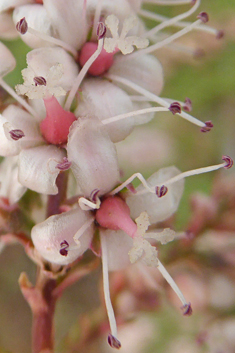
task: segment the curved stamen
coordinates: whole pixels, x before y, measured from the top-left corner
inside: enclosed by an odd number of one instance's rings
[[[35,117],[37,117],[37,114],[35,110],[22,98],[16,94],[16,93],[4,80],[0,78],[0,87],[1,85],[4,89],[6,91],[21,105],[32,115]]]
[[[151,35],[155,34],[161,30],[165,28],[173,25],[181,20],[186,18],[193,14],[196,11],[200,4],[201,0],[197,0],[192,8],[189,10],[168,20],[165,21],[148,31],[143,35],[146,37],[151,37]]]
[[[85,211],[90,210],[92,210],[99,209],[101,202],[99,198],[97,197],[96,201],[95,203],[83,197],[80,197],[78,201],[80,208]]]
[[[16,25],[16,29],[22,34],[29,33],[43,40],[63,48],[67,51],[71,53],[76,59],[77,57],[77,53],[76,49],[67,43],[60,40],[56,38],[50,36],[46,34],[32,28],[27,25],[27,30],[24,30],[23,33],[21,29],[20,31],[20,27],[18,24],[22,23],[21,24],[21,28],[23,23],[24,23],[26,27],[27,22],[24,17],[24,19],[21,19]],[[24,22],[21,21],[24,20]]]
[[[112,336],[116,339],[117,339],[117,327],[114,312],[111,301],[110,294],[109,285],[108,264],[108,256],[107,245],[105,237],[103,234],[100,235],[101,239],[102,259],[103,282],[103,286],[105,302],[108,317]]]
[[[96,218],[92,217],[86,221],[83,225],[76,233],[73,238],[76,244],[80,245],[80,243],[79,239],[86,230],[91,226],[95,219]]]
[[[83,67],[75,80],[75,81],[70,91],[64,107],[65,110],[69,110],[77,91],[78,90],[81,83],[88,71],[90,67],[94,62],[100,54],[102,50],[104,41],[104,38],[101,37],[98,41],[98,45],[97,49],[93,54],[87,61]]]
[[[136,178],[138,178],[145,188],[146,192],[154,193],[154,194],[156,193],[155,188],[150,187],[145,179],[141,173],[136,173],[134,174],[119,186],[110,192],[109,195],[114,195],[116,194],[126,187]]]
[[[142,109],[119,115],[105,119],[101,121],[104,125],[117,121],[124,119],[129,117],[136,116],[148,113],[156,112],[160,112],[169,111],[169,108],[159,107],[154,107],[150,108]]]
[[[155,102],[164,107],[169,107],[169,102],[148,91],[140,86],[129,80],[119,76],[111,74],[106,74],[105,77],[114,81],[121,83],[146,97],[151,101]],[[206,124],[195,118],[185,112],[183,112],[176,114],[178,115],[192,123],[200,127],[206,127]]]
[[[98,4],[96,6],[94,18],[92,32],[91,38],[95,38],[96,33],[98,24],[100,20],[101,13],[103,2],[103,0],[98,0]]]

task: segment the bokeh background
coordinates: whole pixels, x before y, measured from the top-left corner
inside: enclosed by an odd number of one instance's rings
[[[159,50],[156,54],[163,66],[165,75],[165,85],[161,96],[183,101],[188,96],[193,102],[192,115],[204,121],[213,120],[214,127],[210,133],[202,134],[199,128],[171,114],[160,114],[149,124],[136,129],[126,140],[117,146],[122,170],[125,178],[137,171],[142,172],[146,177],[159,168],[175,164],[182,171],[219,163],[223,154],[227,154],[235,159],[235,125],[234,121],[235,101],[235,2],[231,0],[202,0],[201,11],[209,12],[210,20],[208,25],[225,31],[225,38],[218,40],[210,34],[195,31],[182,38],[181,43],[204,52],[203,56],[196,58],[169,48]],[[154,289],[151,298],[143,295],[142,300],[148,302],[129,317],[128,323],[120,325],[120,338],[123,344],[121,352],[142,353],[199,353],[203,352],[226,353],[235,351],[235,284],[227,274],[217,270],[217,261],[202,262],[204,266],[195,267],[195,276],[189,275],[186,270],[188,259],[180,261],[176,253],[177,267],[172,266],[173,274],[178,281],[179,286],[186,291],[196,310],[191,318],[183,317],[179,309],[179,303],[167,286],[155,295]],[[26,272],[34,283],[36,268],[24,253],[21,245],[13,245],[4,249],[0,257],[0,353],[25,353],[30,352],[31,313],[19,290],[18,279],[21,272]],[[58,303],[56,314],[56,335],[58,339],[56,352],[109,352],[105,334],[86,347],[77,346],[78,339],[87,328],[89,320],[94,323],[102,314],[99,308],[102,287],[100,268],[68,289]],[[215,180],[228,173],[233,177],[234,171],[222,171],[188,178],[185,183],[185,191],[173,225],[176,230],[185,230],[192,214],[190,199],[195,191],[210,195]],[[5,42],[17,59],[17,67],[6,79],[11,86],[21,82],[21,71],[25,66],[25,58],[28,48],[19,41]],[[174,16],[185,8],[179,7],[159,7],[159,12],[165,15]],[[170,256],[174,243],[160,248],[160,257],[170,263]],[[129,302],[128,295],[122,295],[116,302],[117,310],[121,313]],[[203,270],[208,274],[207,281],[200,281]],[[142,287],[146,284],[142,279],[137,278]],[[120,280],[115,274],[114,285]],[[196,246],[203,248],[203,241]],[[130,289],[136,293],[139,289]],[[135,278],[130,272],[128,276]],[[205,301],[208,305],[205,311]],[[154,304],[149,304],[152,299]]]

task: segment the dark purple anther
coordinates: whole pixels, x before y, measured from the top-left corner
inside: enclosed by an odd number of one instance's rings
[[[12,139],[16,141],[17,141],[25,136],[24,132],[22,130],[18,129],[14,129],[14,130],[9,131],[9,133]]]
[[[33,78],[36,87],[37,86],[39,85],[40,86],[44,85],[45,87],[47,83],[45,78],[41,76],[36,76],[38,77],[34,77],[34,80]]]
[[[60,248],[60,253],[62,256],[66,256],[68,255],[68,251],[69,245],[67,241],[65,239],[64,241],[60,243],[61,250]]]
[[[190,112],[192,109],[192,101],[190,99],[186,97],[184,102],[183,109],[186,111]]]
[[[183,310],[183,315],[186,316],[191,316],[193,312],[191,305],[191,303],[187,303],[189,304],[186,304],[180,308]]]
[[[26,33],[28,29],[28,25],[26,20],[25,17],[23,18],[19,21],[16,24],[16,29],[20,34],[24,34]]]
[[[61,171],[65,171],[69,169],[70,168],[72,163],[68,161],[67,157],[64,157],[62,162],[57,164],[56,167],[58,169]]]
[[[96,202],[98,197],[98,193],[101,191],[99,189],[95,189],[91,192],[90,197],[90,199],[92,202]]]
[[[201,128],[201,130],[199,131],[204,132],[209,132],[213,127],[213,123],[210,121],[206,121],[205,124],[205,126]]]
[[[160,198],[164,196],[168,192],[168,188],[164,185],[160,186],[162,187],[157,186],[156,189],[156,195]]]
[[[207,13],[206,12],[202,12],[196,17],[199,19],[204,23],[207,23],[209,21],[209,17]]]
[[[223,38],[225,34],[223,30],[219,30],[216,35],[216,38],[219,39]]]
[[[178,113],[181,113],[181,106],[179,102],[174,102],[170,105],[169,109],[172,113],[174,115]]]
[[[224,155],[223,157],[222,155],[222,160],[227,163],[226,164],[224,167],[226,169],[228,169],[232,167],[233,166],[233,162],[232,158],[226,155]]]
[[[98,40],[102,39],[102,37],[103,39],[106,33],[107,28],[106,27],[104,23],[103,22],[99,22],[97,28],[97,32]]]
[[[108,342],[111,347],[113,348],[120,349],[121,347],[121,345],[120,341],[111,334],[109,334],[108,338]]]

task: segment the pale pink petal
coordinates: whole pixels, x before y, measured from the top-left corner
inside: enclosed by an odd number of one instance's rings
[[[72,164],[71,168],[84,194],[84,196],[89,197],[94,190],[99,190],[99,195],[102,195],[112,190],[112,188],[119,182],[119,173],[116,150],[107,133],[98,119],[92,118],[81,118],[72,125],[68,139],[67,151],[68,153],[68,159]]]
[[[1,114],[0,116],[0,155],[3,156],[12,156],[16,155],[20,152],[21,148],[20,139],[19,141],[9,140],[11,139],[6,137],[5,124],[8,124],[8,120],[4,117]]]
[[[20,6],[25,4],[32,3],[35,1],[33,0],[1,0],[0,3],[0,10],[1,12],[17,6]]]
[[[32,5],[28,5],[20,6],[15,9],[13,13],[13,20],[15,24],[23,18],[25,17],[29,27],[33,28],[43,34],[52,35],[52,25],[50,20],[45,9],[42,5],[38,4],[34,4]],[[38,48],[44,46],[51,46],[51,43],[43,40],[29,33],[25,33],[27,34],[20,35],[22,40],[29,46],[32,48]]]
[[[157,95],[160,93],[163,87],[163,71],[162,67],[160,63],[156,57],[152,55],[142,55],[131,60],[118,60],[119,56],[118,55],[109,71],[110,74],[114,74],[129,80],[147,90]],[[136,94],[136,92],[133,93]]]
[[[70,55],[63,49],[58,47],[52,48],[46,47],[48,48],[40,48],[30,51],[27,55],[27,63],[29,68],[35,72],[35,76],[41,76],[47,78],[50,72],[50,69],[57,64],[62,64],[63,72],[62,77],[58,79],[57,86],[61,86],[65,91],[69,90],[73,84],[74,80],[78,74],[78,66]]]
[[[121,230],[116,231],[112,230],[100,230],[101,234],[105,236],[107,245],[108,261],[108,265],[109,271],[114,271],[123,269],[130,265],[130,261],[128,253],[132,248],[133,246],[133,239],[124,232]]]
[[[93,224],[91,224],[79,238],[79,244],[76,243],[73,238],[78,230],[87,222],[92,221],[91,213],[83,211],[79,208],[57,215],[52,216],[43,222],[33,227],[31,234],[34,245],[41,256],[50,262],[55,264],[66,265],[74,261],[86,251],[89,247],[94,230]],[[61,247],[61,243],[67,241],[68,247],[67,257],[60,254]]]
[[[15,26],[13,22],[11,13],[5,12],[1,13],[0,14],[0,37],[6,40],[13,39],[17,37],[18,37],[19,33],[16,30]]]
[[[0,196],[6,197],[9,201],[10,204],[16,203],[26,191],[26,187],[23,186],[19,183],[18,178],[18,157],[9,157],[4,159],[2,163],[0,165]]]
[[[0,42],[0,77],[3,77],[14,69],[16,65],[16,61],[14,57],[10,51],[4,44]]]
[[[20,152],[19,157],[19,182],[23,185],[30,189],[43,194],[58,194],[58,189],[56,185],[56,179],[60,171],[56,166],[57,164],[62,162],[63,158],[65,155],[65,151],[52,145],[42,146],[26,149]]]
[[[126,202],[130,208],[131,212],[131,217],[135,219],[139,216],[141,212],[146,211],[150,219],[151,224],[162,221],[170,217],[177,209],[183,192],[184,184],[184,179],[177,182],[168,186],[168,191],[165,196],[160,198],[156,195],[149,192],[147,192],[141,195],[135,194],[129,194],[126,199]],[[175,167],[174,166],[170,167],[164,168],[155,173],[147,179],[148,184],[153,187],[159,185],[160,185],[172,177],[179,174],[181,172]],[[141,185],[136,188],[138,192],[145,188]]]
[[[77,110],[75,112],[75,116],[90,116],[95,117],[102,121],[102,120],[110,118],[110,117],[129,112],[134,110],[131,100],[127,94],[122,90],[118,87],[110,82],[99,79],[88,79],[84,81],[82,88],[82,99],[78,106]],[[129,135],[134,127],[135,121],[133,117],[131,117],[115,122],[106,125],[106,128],[109,134],[110,138],[113,142],[117,142],[122,140]]]
[[[60,39],[67,43],[71,45],[76,49],[79,49],[84,42],[86,38],[89,29],[86,22],[82,17],[84,0],[72,0],[68,1],[60,0],[44,0],[43,3],[49,17],[52,23],[54,32]]]

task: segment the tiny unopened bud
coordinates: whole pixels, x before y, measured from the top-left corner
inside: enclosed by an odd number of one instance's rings
[[[168,188],[164,185],[160,186],[162,187],[158,187],[157,185],[156,190],[156,195],[160,198],[164,196],[165,196],[168,191]]]
[[[99,189],[95,189],[91,192],[90,197],[91,201],[96,202],[97,200],[97,196],[100,191]]]
[[[98,40],[102,39],[102,37],[103,39],[106,33],[107,28],[106,27],[104,23],[103,22],[99,22],[97,28],[97,32]]]
[[[41,76],[36,76],[38,77],[34,77],[33,80],[35,84],[35,86],[39,86],[37,85],[41,86],[44,85],[45,87],[47,83],[45,78]]]
[[[113,348],[120,349],[121,347],[121,345],[120,341],[111,334],[109,334],[108,338],[108,342],[111,347]]]
[[[209,21],[209,17],[207,13],[206,12],[202,12],[196,17],[199,19],[204,23],[207,23]]]
[[[60,243],[61,250],[60,248],[60,253],[62,256],[66,256],[68,255],[68,251],[69,245],[67,241],[65,239],[64,241]]]
[[[209,132],[213,127],[213,123],[210,121],[206,121],[205,124],[206,125],[199,130],[202,132]]]
[[[223,38],[225,34],[223,30],[219,30],[216,35],[216,38],[219,39]]]
[[[192,308],[191,303],[187,303],[189,304],[186,304],[180,308],[183,310],[183,315],[186,316],[191,316],[193,312]]]
[[[228,169],[232,167],[233,166],[233,162],[232,158],[226,155],[224,155],[223,157],[222,155],[222,160],[227,163],[226,164],[224,167],[226,169]]]
[[[16,24],[16,29],[20,34],[24,34],[26,33],[28,29],[28,25],[26,20],[25,17],[23,18],[19,21]]]
[[[186,111],[190,112],[192,109],[192,101],[187,97],[186,97],[184,102],[183,109]]]
[[[17,141],[25,136],[24,132],[22,130],[18,129],[14,129],[14,130],[9,131],[10,136],[13,140]]]
[[[169,109],[172,113],[174,115],[178,113],[181,113],[181,106],[179,102],[174,102],[170,105]]]
[[[70,168],[72,163],[66,158],[68,157],[64,157],[62,162],[57,164],[56,167],[58,169],[61,171],[65,171],[69,169]]]

